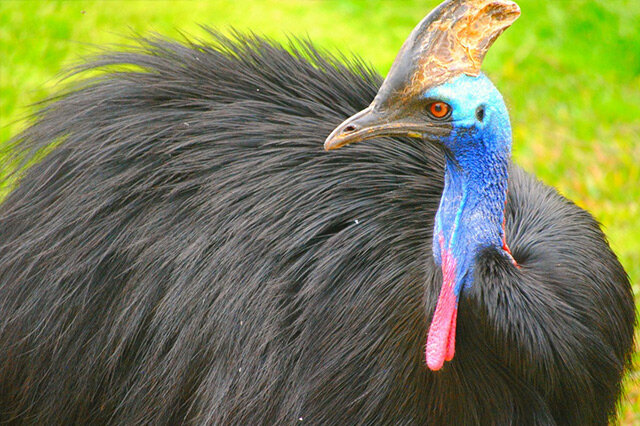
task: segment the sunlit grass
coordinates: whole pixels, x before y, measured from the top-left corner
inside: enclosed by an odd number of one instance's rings
[[[640,53],[640,3],[636,0],[588,0],[556,1],[520,0],[523,16],[495,45],[486,60],[485,69],[502,91],[509,106],[514,127],[514,157],[517,162],[594,214],[603,225],[612,245],[632,278],[636,294],[640,294]],[[0,3],[0,141],[6,141],[26,124],[17,120],[30,112],[29,105],[54,91],[60,72],[83,56],[108,43],[129,43],[124,36],[154,32],[180,38],[179,30],[198,38],[205,33],[198,25],[203,24],[226,30],[231,26],[285,40],[288,34],[306,36],[328,50],[358,53],[383,73],[387,71],[405,37],[437,0],[383,1],[318,1],[280,0],[199,2],[195,1],[34,1],[4,0]],[[625,424],[640,424],[640,387],[637,380],[630,380],[628,398],[622,409]]]

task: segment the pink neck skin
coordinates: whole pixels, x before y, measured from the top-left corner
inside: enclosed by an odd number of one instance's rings
[[[430,327],[426,347],[426,361],[429,368],[434,371],[441,369],[445,361],[452,361],[455,351],[455,340],[457,309],[457,298],[454,293],[454,289],[456,273],[456,261],[444,243],[444,237],[439,235],[442,261],[443,281],[435,312]]]

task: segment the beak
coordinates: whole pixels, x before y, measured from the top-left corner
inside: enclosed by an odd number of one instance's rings
[[[324,146],[325,150],[330,150],[339,148],[351,143],[362,141],[380,136],[399,136],[422,137],[424,130],[421,125],[391,118],[383,111],[377,111],[372,105],[349,118],[339,125],[328,137],[325,141]]]

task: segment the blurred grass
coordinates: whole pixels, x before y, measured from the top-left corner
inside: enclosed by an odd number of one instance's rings
[[[640,72],[640,2],[636,0],[559,0],[551,2],[520,0],[523,15],[496,44],[487,57],[484,68],[502,92],[510,107],[514,130],[514,158],[521,165],[593,213],[603,225],[612,245],[631,277],[636,295],[640,294]],[[434,0],[412,0],[400,2],[352,0],[314,1],[277,0],[200,2],[152,0],[54,1],[2,0],[0,4],[0,144],[26,125],[20,119],[33,110],[28,106],[54,92],[60,71],[107,43],[128,43],[126,37],[134,33],[146,34],[153,32],[180,38],[179,30],[196,37],[205,35],[198,23],[227,30],[232,26],[285,40],[288,34],[307,36],[323,47],[332,51],[356,52],[385,74],[404,39],[415,25],[438,1]],[[622,424],[640,424],[640,373],[637,359],[636,368],[627,382],[628,393],[621,410]]]

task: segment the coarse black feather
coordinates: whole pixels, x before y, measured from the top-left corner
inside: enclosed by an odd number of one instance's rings
[[[424,342],[442,281],[431,255],[433,220],[444,184],[441,153],[425,142],[406,139],[382,139],[332,152],[323,152],[322,141],[339,122],[370,104],[382,79],[357,59],[346,65],[303,41],[287,48],[255,36],[224,37],[212,31],[210,43],[183,43],[158,38],[141,40],[137,49],[103,55],[82,70],[108,69],[41,107],[35,122],[14,140],[14,149],[23,160],[47,148],[46,157],[20,172],[19,184],[0,206],[0,421],[10,423],[85,424],[397,424],[603,424],[613,418],[633,340],[634,307],[628,278],[592,216],[515,166],[511,170],[506,222],[508,243],[521,268],[517,270],[502,256],[487,249],[476,261],[474,286],[461,296],[456,357],[439,372],[430,372],[424,363]]]

